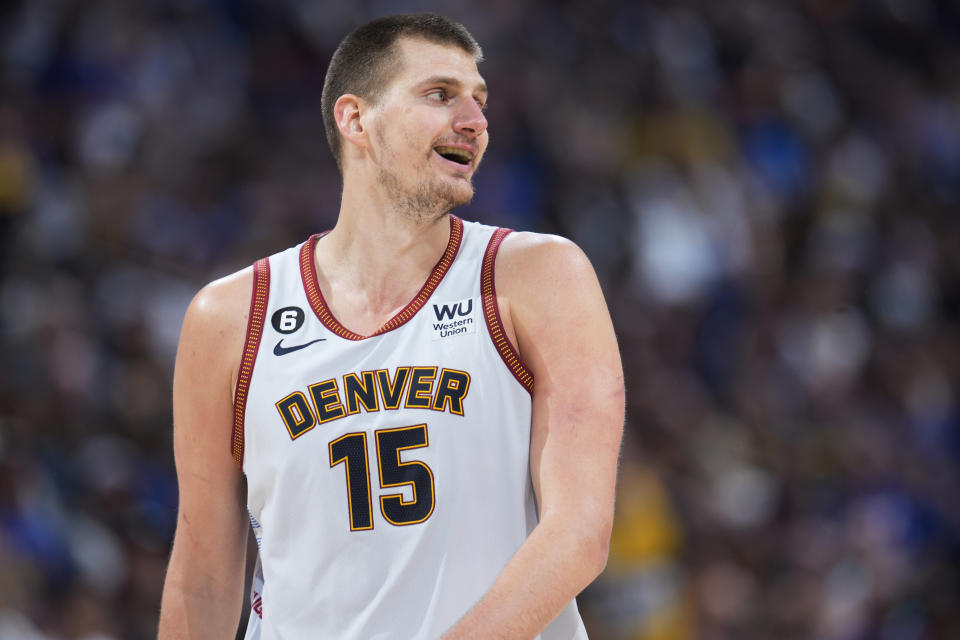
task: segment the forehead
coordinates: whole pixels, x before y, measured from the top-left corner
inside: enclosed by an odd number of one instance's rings
[[[401,38],[396,44],[400,64],[395,79],[395,86],[409,86],[425,81],[429,78],[439,76],[455,78],[468,87],[485,87],[484,81],[477,68],[476,62],[471,54],[454,45],[440,44],[417,38]]]

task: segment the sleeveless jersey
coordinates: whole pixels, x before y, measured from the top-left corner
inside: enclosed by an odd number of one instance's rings
[[[483,596],[538,521],[529,468],[532,377],[504,333],[496,301],[494,266],[498,246],[508,231],[450,217],[450,240],[443,256],[413,301],[370,337],[360,336],[339,324],[328,309],[317,283],[313,252],[320,236],[255,263],[250,320],[236,391],[233,454],[247,478],[249,512],[259,551],[246,639],[435,639],[451,627]],[[539,637],[550,640],[587,638],[574,600]]]

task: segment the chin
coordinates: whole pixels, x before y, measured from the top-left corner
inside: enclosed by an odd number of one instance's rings
[[[466,182],[466,184],[459,185],[455,197],[455,206],[462,206],[467,204],[473,200],[475,190],[471,182]]]
[[[422,193],[430,195],[423,199],[427,209],[441,211],[446,214],[458,207],[465,205],[472,201],[474,194],[474,187],[469,177],[456,177],[451,180],[450,178],[433,181],[423,186]]]
[[[472,201],[474,193],[471,188],[467,193],[459,194],[446,200],[444,208],[444,213],[449,213],[455,209],[468,204]]]
[[[413,219],[421,221],[440,217],[449,213],[454,209],[469,203],[474,197],[474,187],[470,177],[445,178],[440,176],[415,184],[404,185],[397,176],[386,171],[381,171],[380,180],[399,211]]]

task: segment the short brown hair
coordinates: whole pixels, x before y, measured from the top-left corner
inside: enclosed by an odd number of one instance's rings
[[[420,38],[436,43],[455,46],[472,55],[478,64],[483,59],[481,47],[463,25],[442,16],[425,14],[403,14],[381,17],[358,27],[348,34],[335,50],[328,68],[321,97],[322,116],[328,143],[342,173],[341,140],[334,114],[334,104],[343,94],[354,94],[374,103],[387,85],[396,66],[395,44],[400,37]]]

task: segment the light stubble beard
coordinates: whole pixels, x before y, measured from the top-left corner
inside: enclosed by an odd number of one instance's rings
[[[465,198],[457,193],[453,187],[444,181],[432,177],[421,181],[413,186],[403,184],[398,176],[388,171],[384,168],[380,168],[378,178],[397,211],[417,224],[435,221],[449,213],[457,207],[467,204],[472,200],[474,191],[471,184],[470,195]]]
[[[433,222],[448,214],[455,208],[469,203],[473,199],[474,191],[471,177],[465,178],[470,188],[469,196],[458,195],[455,189],[447,182],[435,176],[431,175],[413,185],[405,185],[398,176],[381,166],[378,172],[378,180],[385,190],[388,198],[392,201],[396,210],[402,215],[416,224]],[[432,147],[426,158],[425,172],[430,170],[430,162],[433,151]],[[377,136],[384,148],[389,149],[381,131]]]

